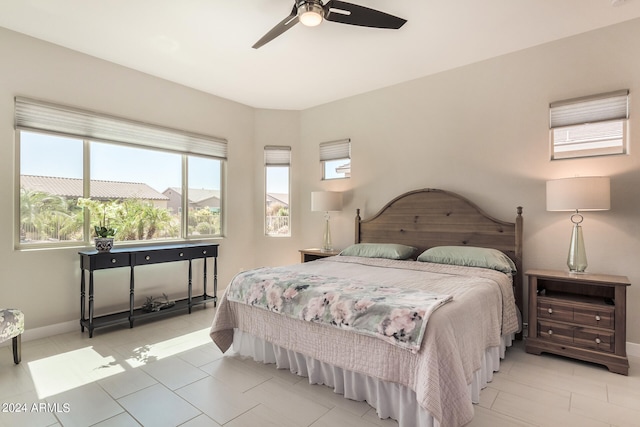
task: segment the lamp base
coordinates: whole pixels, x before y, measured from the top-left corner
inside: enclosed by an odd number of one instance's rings
[[[571,239],[569,251],[567,259],[567,263],[570,273],[585,273],[587,266],[587,260],[582,231],[582,227],[576,223],[574,223]]]
[[[322,252],[330,252],[333,250],[331,238],[329,218],[329,214],[330,213],[326,212],[325,217],[325,226],[323,238],[323,245],[321,249]]]

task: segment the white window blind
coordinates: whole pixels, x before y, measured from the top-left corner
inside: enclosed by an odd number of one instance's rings
[[[15,123],[16,129],[35,131],[42,131],[79,137],[98,141],[122,143],[176,152],[208,156],[224,160],[227,156],[227,141],[223,139],[197,134],[106,115],[91,112],[55,104],[19,97],[15,97]]]
[[[320,144],[320,161],[326,161],[342,159],[351,159],[351,150],[350,139],[345,139],[336,141],[324,142]]]
[[[291,147],[287,146],[264,146],[264,156],[265,166],[289,166],[291,159]]]
[[[622,154],[627,152],[626,124],[629,117],[629,90],[623,90],[614,92],[550,103],[550,125],[552,148],[552,159],[560,159],[603,155]]]

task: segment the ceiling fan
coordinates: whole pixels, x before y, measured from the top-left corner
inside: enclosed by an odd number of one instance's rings
[[[317,26],[324,20],[345,24],[377,28],[398,29],[403,26],[406,20],[380,11],[349,3],[336,0],[330,0],[325,4],[320,0],[296,0],[290,14],[274,27],[251,47],[257,49],[279,36],[299,22],[306,26]]]

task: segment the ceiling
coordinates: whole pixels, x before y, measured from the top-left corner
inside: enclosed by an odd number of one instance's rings
[[[640,0],[355,0],[351,2],[408,19],[400,30],[386,30],[352,26],[325,21],[319,27],[309,28],[299,24],[258,50],[250,48],[256,41],[291,12],[294,0],[1,0],[0,5],[0,26],[212,94],[258,108],[300,110],[523,49],[635,18],[640,17]]]

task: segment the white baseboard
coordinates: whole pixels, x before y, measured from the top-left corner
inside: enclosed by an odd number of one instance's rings
[[[628,342],[626,344],[627,355],[640,358],[640,344]]]
[[[56,335],[71,332],[75,330],[80,331],[79,320],[75,320],[51,325],[33,329],[27,329],[22,335],[21,341],[26,342]],[[11,345],[11,340],[8,340],[0,344],[0,346]]]

